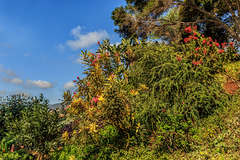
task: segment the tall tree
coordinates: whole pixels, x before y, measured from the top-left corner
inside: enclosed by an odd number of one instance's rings
[[[122,6],[115,9],[112,13],[112,19],[114,20],[114,24],[118,26],[117,32],[123,37],[127,37],[135,36],[141,38],[146,38],[150,34],[154,34],[159,37],[163,36],[171,38],[167,32],[166,28],[170,26],[177,26],[198,25],[199,29],[204,33],[217,39],[224,40],[224,36],[230,37],[240,43],[240,0],[126,0],[128,6],[122,7]],[[174,21],[164,18],[162,15],[166,14],[171,8],[176,8],[180,10],[179,15],[179,19]]]

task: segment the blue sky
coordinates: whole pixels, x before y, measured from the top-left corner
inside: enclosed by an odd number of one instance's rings
[[[62,99],[63,90],[74,89],[74,84],[71,82],[78,76],[83,77],[84,66],[79,61],[81,50],[87,50],[93,52],[97,50],[97,42],[109,38],[111,43],[118,43],[122,39],[113,31],[116,27],[111,19],[111,13],[116,6],[125,5],[125,0],[105,0],[101,1],[97,0],[86,1],[82,0],[0,0],[0,96],[5,96],[17,93],[24,93],[31,96],[38,96],[41,92],[52,104],[59,102],[58,99]]]

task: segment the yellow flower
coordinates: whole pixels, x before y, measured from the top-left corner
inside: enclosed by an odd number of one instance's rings
[[[146,84],[141,84],[143,85],[140,85],[140,89],[144,91],[146,91],[150,88],[145,85]]]
[[[75,156],[73,155],[72,154],[69,158],[69,160],[77,160]]]
[[[139,92],[135,90],[130,90],[130,94],[134,95],[134,96],[139,94]]]
[[[102,95],[98,98],[99,100],[100,101],[104,102],[106,100],[103,98],[103,94],[100,94]]]
[[[62,137],[64,141],[68,141],[69,140],[69,136],[67,131],[65,131],[62,135]]]
[[[90,129],[89,133],[96,132],[97,132],[96,127],[98,126],[94,123],[93,123],[91,124],[90,125]]]
[[[136,132],[138,132],[140,127],[140,123],[137,124],[137,128]]]

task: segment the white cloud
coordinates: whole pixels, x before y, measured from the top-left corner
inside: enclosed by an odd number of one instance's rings
[[[121,44],[121,42],[118,42],[114,43],[109,44],[112,46],[116,46],[116,47]]]
[[[48,88],[52,88],[53,87],[52,83],[45,81],[40,80],[36,81],[36,80],[31,81],[33,80],[28,80],[27,83],[31,85],[34,85],[35,87],[44,88],[44,89]]]
[[[23,81],[19,78],[15,78],[11,79],[7,78],[4,78],[3,80],[9,83],[18,84],[23,84]]]
[[[14,78],[9,81],[10,83],[19,84],[23,84],[23,81],[21,79],[17,78]]]
[[[62,44],[58,44],[57,49],[59,50],[57,51],[63,52],[64,51],[66,47]]]
[[[1,90],[0,93],[0,95],[4,95],[6,92],[6,90]]]
[[[66,83],[65,83],[63,88],[66,90],[70,89],[74,89],[75,87],[75,83],[71,81],[70,81]]]
[[[81,57],[77,59],[76,58],[75,62],[81,64],[84,62]]]
[[[8,69],[4,69],[0,63],[0,72],[6,73],[7,75],[12,76],[16,76],[16,73],[12,70]]]
[[[79,26],[71,30],[71,36],[72,34],[75,40],[71,40],[67,41],[67,44],[71,49],[76,50],[83,48],[86,48],[92,46],[93,44],[97,44],[97,42],[109,37],[108,33],[104,30],[102,30],[86,33],[88,34],[81,34],[81,27]]]

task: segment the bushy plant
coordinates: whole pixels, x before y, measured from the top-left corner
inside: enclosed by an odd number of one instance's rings
[[[84,73],[86,74],[86,78],[74,80],[77,86],[71,105],[68,106],[67,111],[70,116],[74,118],[78,125],[75,130],[63,132],[62,138],[69,143],[77,142],[82,143],[85,147],[92,146],[89,157],[96,157],[102,155],[105,159],[110,155],[104,155],[121,149],[128,149],[133,146],[143,143],[145,148],[151,146],[155,151],[165,153],[171,150],[171,152],[179,151],[190,152],[195,150],[193,137],[200,133],[196,128],[202,120],[214,114],[216,110],[220,110],[229,105],[230,95],[226,94],[216,76],[216,74],[225,73],[224,64],[238,60],[238,56],[232,42],[227,48],[226,43],[220,45],[217,41],[213,41],[210,37],[206,38],[195,30],[195,28],[188,27],[184,30],[190,35],[184,39],[184,44],[175,44],[169,45],[146,42],[134,42],[130,40],[123,40],[121,44],[111,46],[108,40],[101,44],[97,53],[82,52],[82,56],[87,68]]]
[[[48,152],[49,154],[51,148],[56,148],[58,144],[61,133],[61,128],[59,114],[56,110],[50,110],[48,107],[48,100],[45,100],[45,99],[41,94],[40,98],[44,100],[44,103],[40,103],[36,104],[30,108],[22,111],[22,118],[19,120],[15,120],[11,125],[12,131],[11,129],[11,134],[15,136],[18,140],[18,143],[28,148],[38,152],[41,158],[44,155],[48,155]]]
[[[87,76],[83,79],[73,80],[77,85],[77,89],[74,93],[73,101],[67,110],[69,114],[75,117],[79,124],[79,127],[75,133],[77,133],[83,137],[81,143],[87,143],[90,141],[100,147],[102,146],[101,139],[104,139],[100,132],[105,126],[112,125],[116,129],[118,133],[114,139],[118,142],[110,145],[116,145],[121,148],[124,147],[128,147],[130,138],[136,133],[137,126],[133,116],[133,103],[129,97],[131,94],[126,75],[126,71],[132,60],[124,58],[125,51],[126,51],[130,42],[123,40],[122,44],[118,46],[111,46],[109,41],[105,41],[101,46],[100,44],[97,54],[82,52],[83,59],[88,69],[84,72]],[[62,138],[67,140],[69,135],[66,131]]]
[[[157,131],[157,136],[159,140],[158,147],[162,147],[168,150],[167,145],[174,150],[178,148],[184,149],[186,152],[190,150],[190,142],[189,138],[194,135],[194,129],[196,124],[200,122],[200,120],[213,114],[216,109],[220,110],[229,105],[229,100],[231,99],[228,94],[226,94],[221,86],[221,84],[215,77],[216,74],[221,73],[225,74],[224,64],[237,60],[236,50],[230,42],[228,48],[224,42],[221,47],[216,41],[214,42],[210,37],[206,38],[189,26],[186,30],[186,32],[191,35],[185,39],[185,43],[181,45],[177,44],[170,46],[155,44],[151,45],[147,44],[135,47],[135,51],[141,55],[128,75],[129,81],[136,85],[144,84],[150,89],[145,93],[141,94],[136,108],[137,112],[137,119],[147,130],[146,134],[152,134],[153,131]]]
[[[34,106],[36,104],[40,103],[44,105],[46,104],[46,100],[45,102],[43,96],[37,97],[30,97],[26,96],[23,94],[15,94],[17,95],[12,95],[8,96],[0,101],[0,126],[1,124],[0,133],[0,139],[2,139],[5,135],[7,133],[12,130],[11,124],[15,121],[17,121],[21,119],[22,117],[22,112],[23,110],[27,110]]]

